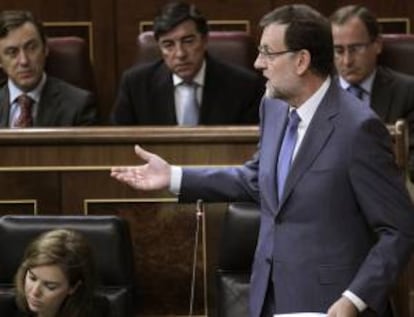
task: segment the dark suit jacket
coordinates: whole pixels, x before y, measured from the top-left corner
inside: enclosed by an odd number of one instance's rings
[[[206,125],[247,124],[254,124],[258,122],[258,109],[264,90],[264,80],[254,73],[231,65],[225,64],[207,56],[205,84],[201,106],[199,124]],[[120,125],[177,125],[172,74],[163,61],[159,61],[142,66],[133,67],[124,73],[112,116],[113,123]]]
[[[387,68],[382,67],[378,67],[372,90],[371,105],[377,114],[387,123],[393,123],[402,117],[407,120],[409,126],[410,144],[410,164],[409,168],[414,174],[414,77],[408,75],[393,71]]]
[[[184,168],[183,173],[180,201],[187,202],[203,199],[207,201],[254,201],[260,204],[261,210],[260,231],[252,271],[250,291],[250,317],[259,317],[265,296],[269,278],[273,279],[276,307],[276,313],[310,312],[324,312],[348,289],[365,301],[372,310],[383,316],[391,286],[409,258],[414,244],[414,209],[403,180],[394,161],[389,133],[379,118],[367,107],[363,107],[359,101],[343,90],[333,81],[312,120],[286,180],[284,192],[280,202],[277,195],[276,164],[288,112],[287,104],[279,100],[264,98],[261,108],[261,135],[258,152],[251,161],[240,167],[204,169]]]
[[[34,119],[33,127],[71,126],[90,125],[96,123],[97,119],[97,114],[93,95],[89,92],[69,84],[59,79],[49,76],[42,91],[38,107],[38,111],[37,115]],[[9,127],[9,114],[10,110],[9,99],[9,92],[6,84],[0,88],[0,127]]]

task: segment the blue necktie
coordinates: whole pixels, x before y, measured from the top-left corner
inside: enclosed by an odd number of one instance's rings
[[[286,179],[290,169],[293,154],[297,140],[298,135],[297,130],[300,120],[301,120],[296,111],[297,110],[292,110],[289,114],[288,122],[280,150],[279,155],[277,168],[278,196],[280,202],[282,196],[285,184]]]
[[[182,112],[182,125],[193,126],[198,124],[199,109],[196,96],[196,92],[197,84],[195,83],[184,83],[182,87],[185,87],[185,93],[183,97]]]
[[[361,100],[363,99],[363,95],[364,91],[359,85],[350,85],[347,89],[348,91],[359,99]]]

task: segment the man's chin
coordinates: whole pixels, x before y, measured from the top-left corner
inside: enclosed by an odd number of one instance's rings
[[[175,74],[181,78],[185,79],[186,80],[192,80],[194,76],[194,74],[193,70],[189,69],[176,69],[175,72]]]
[[[29,79],[17,80],[19,81],[15,82],[14,83],[17,87],[23,91],[27,91],[26,92],[34,89],[37,85],[39,81],[31,78]]]
[[[360,82],[362,80],[360,75],[352,73],[350,74],[348,74],[350,73],[342,75],[342,76],[346,81],[352,84],[356,84]]]

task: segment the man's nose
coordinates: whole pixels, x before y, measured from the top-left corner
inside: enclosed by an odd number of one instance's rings
[[[261,55],[260,53],[259,53],[256,58],[254,62],[254,68],[260,70],[264,69],[265,67],[265,63],[264,59]]]
[[[28,60],[28,57],[26,52],[24,52],[26,51],[22,49],[19,51],[18,58],[18,62],[21,64],[27,64]]]
[[[180,57],[181,58],[186,56],[187,55],[187,51],[182,43],[178,42],[177,44],[176,42],[176,56]]]
[[[344,52],[342,57],[343,63],[347,65],[352,64],[352,63],[354,59],[354,56],[347,48]]]

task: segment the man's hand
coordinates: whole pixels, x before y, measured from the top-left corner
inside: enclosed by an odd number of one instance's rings
[[[135,154],[147,163],[143,165],[124,167],[111,167],[111,176],[121,182],[125,183],[138,190],[160,190],[168,187],[170,183],[171,173],[171,166],[163,159],[157,155],[147,151],[146,151],[136,144],[135,149]]]
[[[358,313],[358,311],[355,305],[347,298],[343,296],[338,300],[328,309],[327,316],[330,317],[357,317]]]

